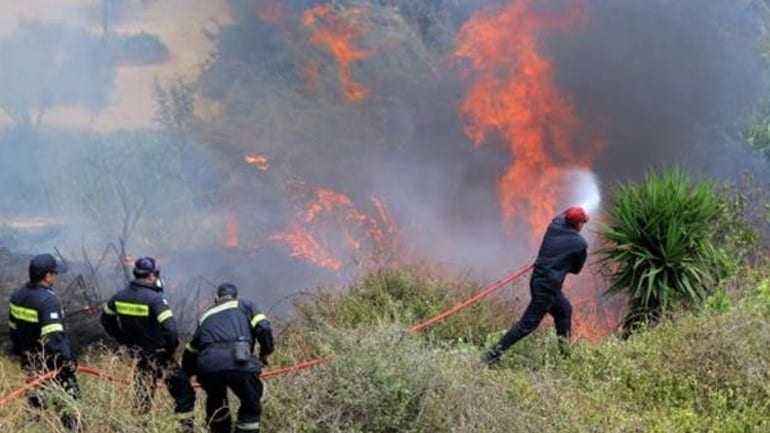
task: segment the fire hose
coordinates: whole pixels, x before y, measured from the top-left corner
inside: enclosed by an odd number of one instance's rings
[[[418,333],[454,315],[486,298],[496,291],[510,284],[524,275],[532,269],[534,265],[530,264],[483,288],[471,297],[424,321],[418,323],[409,328],[409,333]],[[317,358],[300,362],[291,366],[268,370],[261,373],[260,378],[267,379],[320,366],[332,360],[332,356],[324,358]],[[0,398],[0,407],[17,399],[36,387],[41,385],[53,378],[58,373],[54,371],[38,376],[38,377]],[[78,366],[78,372],[111,382],[128,385],[128,382],[107,375],[95,368],[88,366]],[[196,383],[194,387],[200,387]]]

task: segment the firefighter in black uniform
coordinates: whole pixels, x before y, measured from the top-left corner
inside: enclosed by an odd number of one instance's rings
[[[106,332],[138,358],[136,375],[134,382],[136,400],[135,407],[143,413],[147,413],[151,408],[158,378],[164,378],[170,394],[175,402],[175,411],[179,418],[181,432],[193,432],[195,395],[190,379],[178,365],[174,355],[179,343],[176,323],[171,310],[162,293],[163,287],[160,278],[160,271],[155,260],[149,257],[144,257],[136,260],[133,272],[135,279],[125,288],[112,297],[105,305],[101,320]]]
[[[75,374],[77,369],[76,360],[69,338],[64,331],[63,320],[64,316],[60,302],[53,289],[58,274],[67,270],[50,254],[34,256],[29,265],[30,281],[11,296],[9,308],[9,325],[12,343],[12,353],[20,358],[22,368],[32,376],[38,376],[43,371],[59,370],[54,380],[73,398],[79,399],[80,393]],[[65,412],[62,416],[62,422],[66,428],[76,431],[80,429],[77,416]],[[32,394],[29,399],[31,405],[39,408],[44,406],[44,400],[37,394]]]
[[[504,352],[511,346],[534,331],[538,327],[545,315],[549,314],[553,317],[561,348],[565,352],[571,333],[572,306],[561,289],[567,273],[577,274],[583,269],[587,256],[587,242],[579,233],[590,218],[581,207],[572,207],[553,220],[547,230],[541,245],[530,282],[531,300],[522,317],[483,358],[484,363],[492,364],[498,361]]]
[[[238,290],[233,284],[224,284],[217,288],[216,305],[205,312],[200,319],[198,328],[184,352],[183,365],[189,375],[197,374],[198,381],[207,394],[206,408],[208,424],[212,433],[230,433],[232,420],[228,406],[227,393],[228,388],[238,397],[241,403],[237,418],[236,433],[255,433],[259,432],[263,386],[259,378],[262,366],[267,364],[267,357],[274,351],[272,330],[266,316],[258,311],[250,302],[238,299]],[[255,342],[259,342],[259,359],[253,355]]]

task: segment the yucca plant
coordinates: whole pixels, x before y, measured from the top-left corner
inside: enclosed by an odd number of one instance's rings
[[[611,271],[609,293],[624,293],[628,298],[629,308],[624,321],[624,329],[629,332],[641,323],[657,321],[663,313],[678,305],[696,305],[701,303],[724,275],[727,265],[724,254],[713,242],[713,228],[720,213],[720,196],[710,182],[693,182],[683,170],[674,169],[661,172],[651,172],[642,183],[622,183],[615,192],[608,220],[601,232],[606,243],[600,253],[604,262]]]

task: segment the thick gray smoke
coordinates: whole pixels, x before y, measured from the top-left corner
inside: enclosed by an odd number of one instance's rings
[[[126,35],[105,45],[98,33],[42,23],[23,23],[0,42],[5,51],[0,68],[0,107],[10,119],[0,134],[1,243],[26,252],[58,246],[80,258],[83,244],[97,257],[107,243],[126,237],[130,253],[160,255],[181,298],[200,287],[207,295],[213,283],[228,279],[248,288],[268,306],[298,290],[342,281],[355,273],[354,257],[343,257],[343,277],[289,256],[286,246],[268,239],[270,235],[286,229],[303,203],[292,196],[287,185],[293,179],[345,193],[363,210],[372,194],[382,198],[400,225],[401,247],[413,257],[472,271],[479,279],[491,278],[534,254],[527,241],[504,236],[495,185],[513,157],[504,146],[474,146],[464,133],[458,106],[473,78],[452,53],[457,30],[481,7],[495,8],[508,2],[441,0],[350,1],[344,5],[365,8],[362,29],[351,39],[366,57],[351,63],[351,78],[370,91],[362,102],[347,101],[340,87],[339,65],[326,49],[312,42],[312,28],[302,25],[302,11],[326,2],[303,0],[229,0],[230,23],[206,30],[216,49],[196,80],[158,84],[159,123],[151,128],[104,133],[45,125],[45,110],[60,105],[82,106],[94,112],[103,109],[115,87],[115,69],[128,64],[161,64],[174,55],[152,34]],[[619,179],[638,178],[651,167],[674,164],[727,179],[749,169],[764,181],[764,163],[746,149],[738,135],[767,91],[761,46],[765,36],[764,11],[758,6],[738,6],[734,0],[644,0],[589,0],[586,25],[568,33],[552,32],[541,36],[542,52],[554,60],[558,85],[590,129],[602,131],[608,143],[593,169],[598,183],[605,189]],[[40,58],[61,58],[60,73],[29,82],[18,81],[24,73],[41,73]],[[590,175],[580,174],[574,201],[593,201],[604,191],[596,191]],[[268,156],[271,168],[263,172],[242,161],[249,152]],[[238,221],[238,248],[225,248],[227,218]],[[204,117],[192,111],[192,101],[217,108]],[[562,8],[566,1],[550,0],[544,7]],[[67,35],[67,43],[56,44],[55,32]],[[141,24],[141,12],[132,11],[132,20]],[[42,221],[36,230],[28,230],[29,221]],[[278,8],[267,16],[258,12],[268,7]]]

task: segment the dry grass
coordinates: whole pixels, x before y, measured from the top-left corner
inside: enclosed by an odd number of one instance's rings
[[[770,284],[763,282],[735,299],[723,299],[698,312],[684,314],[653,329],[642,330],[630,340],[609,339],[598,345],[577,344],[568,358],[561,357],[551,330],[543,330],[511,349],[498,369],[481,368],[478,361],[483,337],[496,338],[488,322],[500,324],[509,320],[491,306],[457,317],[428,334],[414,335],[405,331],[413,321],[455,301],[445,283],[407,271],[389,271],[364,278],[349,294],[323,294],[306,305],[299,319],[283,330],[274,365],[285,365],[312,355],[332,355],[336,360],[313,370],[266,381],[264,432],[318,433],[323,432],[458,432],[543,433],[582,432],[741,433],[770,431],[770,351]],[[83,417],[87,432],[173,432],[172,402],[162,389],[154,409],[148,414],[134,414],[131,409],[131,390],[125,386],[82,376],[83,400],[65,403]],[[21,400],[0,409],[0,422],[5,432],[63,432],[53,411],[34,412]],[[123,358],[97,349],[84,357],[82,364],[93,364],[110,375],[126,381],[132,374]],[[24,380],[18,368],[5,359],[0,364],[0,392],[4,393]],[[198,429],[205,432],[201,400],[197,409]],[[469,338],[451,338],[450,331]]]

